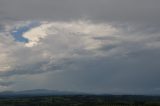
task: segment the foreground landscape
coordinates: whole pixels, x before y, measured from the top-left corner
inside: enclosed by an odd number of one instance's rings
[[[156,96],[132,96],[126,95],[122,96],[118,95],[97,95],[66,95],[64,96],[61,95],[57,96],[28,96],[22,97],[24,96],[6,97],[1,97],[0,102],[0,106],[160,106],[160,97]]]

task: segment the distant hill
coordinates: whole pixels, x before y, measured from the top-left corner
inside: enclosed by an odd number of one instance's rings
[[[43,89],[32,89],[34,90],[30,90],[18,91],[10,91],[0,92],[0,97],[7,97],[11,96],[9,97],[20,96],[47,96],[62,95],[82,95],[87,93],[72,92],[66,91],[51,90]]]

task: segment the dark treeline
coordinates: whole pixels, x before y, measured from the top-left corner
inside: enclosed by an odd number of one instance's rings
[[[156,96],[131,96],[127,95],[121,96],[110,95],[110,96],[103,95],[99,96],[91,95],[77,95],[71,96],[72,95],[68,96],[55,96],[31,97],[9,97],[1,98],[0,101],[0,106],[160,106],[160,97]]]

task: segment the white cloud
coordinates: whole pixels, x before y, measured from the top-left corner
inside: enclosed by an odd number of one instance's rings
[[[31,29],[23,34],[22,36],[28,39],[30,42],[24,43],[15,41],[13,37],[9,33],[16,25],[10,25],[5,32],[1,33],[0,44],[0,57],[2,61],[0,63],[0,69],[4,74],[11,73],[19,74],[32,73],[36,73],[48,71],[59,70],[64,69],[61,67],[67,67],[68,65],[67,61],[72,61],[72,59],[78,59],[92,57],[90,58],[101,57],[110,57],[116,55],[123,56],[127,56],[128,53],[137,51],[143,48],[149,48],[148,45],[155,44],[155,42],[148,42],[151,36],[146,37],[142,34],[141,36],[134,34],[127,35],[123,29],[119,29],[112,26],[106,23],[94,23],[90,21],[80,20],[79,21],[63,22],[41,22],[40,21],[41,25]],[[133,46],[138,44],[138,47]],[[25,25],[21,22],[23,27]],[[23,23],[29,23],[28,21]],[[20,24],[17,25],[20,27]],[[7,34],[8,36],[4,35]]]
[[[110,25],[106,24],[94,24],[88,21],[75,21],[71,22],[43,22],[43,24],[38,27],[32,29],[24,34],[23,36],[29,40],[29,43],[26,44],[26,46],[31,47],[37,44],[38,44],[39,40],[44,38],[45,37],[49,35],[49,36],[56,37],[58,33],[58,36],[61,36],[66,39],[70,37],[77,37],[83,38],[81,39],[86,40],[82,42],[85,43],[89,43],[87,44],[92,43],[91,45],[95,46],[96,48],[96,44],[94,45],[93,44],[93,40],[92,37],[103,36],[107,36],[112,34],[116,32],[117,30]],[[98,43],[96,42],[94,42],[94,43]],[[72,39],[74,38],[70,38]]]
[[[27,43],[19,42],[15,41],[13,37],[9,33],[15,26],[15,25],[9,27],[6,31],[2,33],[0,45],[1,49],[0,58],[4,61],[0,62],[1,68],[0,68],[3,73],[7,72],[20,73],[33,73],[37,71],[40,72],[54,70],[54,66],[56,71],[58,67],[63,67],[63,64],[65,65],[64,60],[69,59],[75,58],[82,57],[86,55],[91,56],[97,55],[97,53],[96,49],[97,49],[103,46],[106,42],[102,42],[102,41],[94,39],[94,37],[100,37],[111,36],[115,33],[117,33],[117,29],[107,24],[95,24],[91,22],[87,21],[74,21],[72,22],[40,22],[43,24],[39,26],[34,28],[33,28],[27,32],[25,32],[22,36],[28,39],[30,41]],[[20,27],[20,24],[18,24],[18,27]],[[24,24],[21,25],[24,26]],[[7,34],[8,36],[5,35]]]

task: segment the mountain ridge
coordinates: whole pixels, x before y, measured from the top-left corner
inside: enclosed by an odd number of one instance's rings
[[[11,96],[9,97],[16,96],[47,96],[62,95],[81,95],[85,94],[86,96],[87,93],[78,92],[64,91],[55,90],[43,89],[32,89],[30,90],[15,91],[6,91],[0,92],[0,97],[6,97]]]

